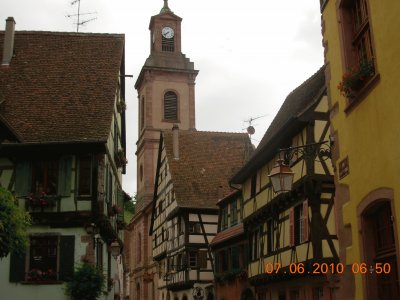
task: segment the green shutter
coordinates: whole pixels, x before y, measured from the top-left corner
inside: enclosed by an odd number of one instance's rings
[[[60,254],[59,261],[60,265],[59,272],[59,280],[66,281],[67,281],[72,277],[74,270],[74,265],[75,261],[74,259],[75,241],[75,236],[61,236],[60,239]]]
[[[71,187],[72,159],[71,155],[66,157],[61,157],[59,164],[58,185],[58,194],[62,196],[70,196],[71,192]]]
[[[9,281],[12,282],[20,282],[25,280],[25,263],[26,257],[25,253],[21,254],[17,254],[13,252],[11,252],[10,259],[10,268]]]
[[[122,190],[118,188],[117,192],[117,196],[118,206],[123,207],[124,205],[124,194]]]
[[[31,166],[30,162],[26,161],[21,161],[23,162],[18,162],[16,165],[16,174],[15,181],[16,179],[15,187],[15,191],[17,196],[26,196],[30,193],[31,189],[32,179],[32,173]]]

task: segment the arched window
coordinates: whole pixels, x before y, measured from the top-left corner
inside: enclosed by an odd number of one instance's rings
[[[173,121],[178,119],[178,110],[177,105],[178,107],[178,101],[176,93],[172,92],[173,91],[169,91],[164,94],[164,120],[171,120]]]

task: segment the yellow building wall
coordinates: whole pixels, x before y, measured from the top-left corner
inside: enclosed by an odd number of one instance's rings
[[[400,114],[399,93],[400,79],[399,75],[400,65],[400,42],[398,30],[400,26],[400,1],[390,1],[366,0],[369,4],[370,26],[373,37],[377,71],[380,75],[380,80],[361,102],[347,114],[345,113],[346,101],[345,97],[341,96],[337,87],[342,75],[346,71],[343,64],[340,40],[340,24],[337,15],[337,1],[329,0],[322,13],[323,39],[325,47],[325,61],[329,64],[330,76],[328,87],[332,109],[331,118],[332,125],[338,135],[339,155],[335,166],[348,155],[350,173],[338,182],[349,187],[349,201],[343,208],[343,220],[345,225],[351,225],[352,237],[352,246],[346,249],[347,265],[354,262],[361,263],[360,238],[357,217],[357,206],[368,193],[378,188],[386,187],[394,190],[395,208],[394,215],[400,217],[399,191],[400,159],[400,144],[398,140],[400,128],[399,118]],[[355,299],[363,299],[362,277],[358,275],[355,279]],[[400,232],[400,224],[396,221],[397,232]]]

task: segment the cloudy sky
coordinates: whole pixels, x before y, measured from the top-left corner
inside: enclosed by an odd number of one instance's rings
[[[196,126],[198,130],[244,132],[250,118],[257,132],[252,137],[253,143],[257,145],[287,95],[305,80],[318,70],[323,63],[323,53],[320,21],[319,0],[288,0],[284,1],[268,0],[249,0],[245,1],[219,0],[169,0],[169,6],[174,13],[183,18],[182,27],[182,52],[195,63],[195,68],[200,71],[196,81]],[[82,21],[94,19],[79,28],[79,32],[124,33],[126,40],[125,58],[126,62],[126,74],[133,75],[133,79],[127,79],[127,118],[128,164],[127,173],[124,178],[124,190],[131,194],[136,192],[136,159],[135,155],[137,135],[137,94],[133,86],[144,62],[150,52],[150,35],[148,27],[151,16],[158,14],[163,5],[163,0],[81,0],[80,13],[95,13],[81,16]],[[16,21],[16,30],[76,31],[76,18],[66,16],[77,14],[78,4],[72,5],[73,0],[1,0],[0,5],[0,28],[4,29],[7,16],[13,16]]]

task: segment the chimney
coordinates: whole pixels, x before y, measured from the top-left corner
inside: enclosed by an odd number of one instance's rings
[[[179,160],[179,128],[177,124],[174,124],[172,129],[173,147],[173,157],[175,160]]]
[[[14,45],[15,22],[14,18],[12,17],[8,17],[6,21],[6,26],[4,38],[3,51],[2,65],[8,66],[10,63],[13,55]]]

